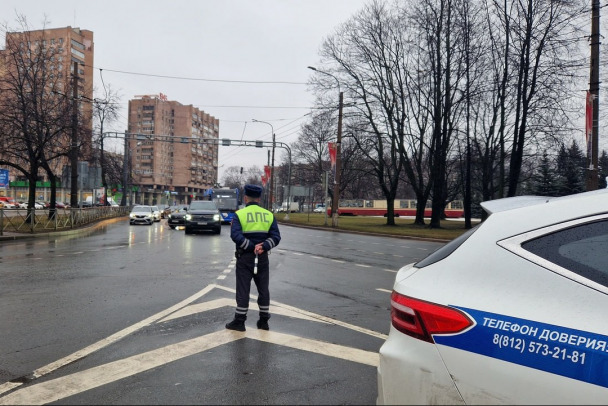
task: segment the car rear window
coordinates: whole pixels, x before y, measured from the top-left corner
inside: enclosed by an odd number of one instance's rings
[[[474,227],[448,243],[430,254],[425,258],[414,265],[415,267],[420,268],[430,265],[443,259],[447,257],[461,245],[478,229],[480,225]]]
[[[532,253],[594,282],[608,286],[608,220],[602,220],[571,227],[524,242],[521,247]]]

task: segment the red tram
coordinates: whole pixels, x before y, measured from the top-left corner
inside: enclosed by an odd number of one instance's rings
[[[339,216],[387,216],[387,204],[386,200],[345,199],[339,201],[338,212]],[[417,201],[414,199],[395,199],[394,204],[394,213],[395,217],[406,216],[416,216],[416,207]],[[445,211],[446,218],[459,218],[464,216],[464,209],[462,200],[450,201],[446,206]],[[425,208],[424,213],[424,217],[431,217],[432,210],[429,202]],[[328,215],[331,215],[331,208],[328,208]]]

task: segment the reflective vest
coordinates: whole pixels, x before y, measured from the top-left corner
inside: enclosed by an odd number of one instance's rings
[[[249,233],[267,233],[272,225],[274,218],[273,213],[255,204],[252,204],[236,212],[244,234]]]

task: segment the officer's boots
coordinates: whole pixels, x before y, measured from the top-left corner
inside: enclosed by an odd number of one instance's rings
[[[260,329],[265,330],[269,330],[268,319],[270,318],[270,314],[268,313],[260,313],[260,318],[257,322],[257,328]]]
[[[233,320],[225,325],[226,328],[231,330],[240,331],[246,331],[245,324],[246,318],[247,317],[239,314],[237,314]]]

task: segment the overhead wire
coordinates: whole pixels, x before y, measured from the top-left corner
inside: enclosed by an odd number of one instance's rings
[[[152,77],[179,80],[197,81],[227,83],[244,84],[276,84],[299,85],[308,85],[304,82],[282,81],[257,81],[235,80],[200,78],[156,74],[126,71],[90,66],[94,69],[99,69],[100,75],[107,99],[107,92],[102,74],[103,70],[116,73],[139,76]],[[309,111],[305,114],[293,119],[273,119],[272,122],[291,120],[289,123],[277,128],[277,131],[287,128],[280,136],[275,131],[275,138],[284,139],[293,134],[299,130],[299,126],[289,127],[296,122],[311,114],[311,110],[320,109],[324,107],[308,106],[257,106],[235,105],[196,105],[194,106],[201,109],[212,108],[237,108],[260,109],[305,109]],[[228,120],[220,120],[220,122],[229,122],[234,123],[243,122],[243,130],[241,136],[241,141],[244,139],[248,121]],[[239,153],[244,147],[240,146],[228,152],[227,159]],[[119,112],[119,116],[126,120],[128,118]],[[272,138],[272,133],[264,135],[264,138],[268,137]],[[129,104],[127,103],[115,103],[118,104]]]
[[[183,80],[194,81],[216,82],[227,83],[252,84],[278,84],[301,85],[306,85],[306,82],[278,81],[257,81],[235,80],[217,79],[199,78],[165,75],[155,74],[136,72],[125,71],[103,68],[96,67],[88,65],[92,68],[101,70],[104,69],[110,72],[125,74],[139,76],[153,77],[160,78]]]

